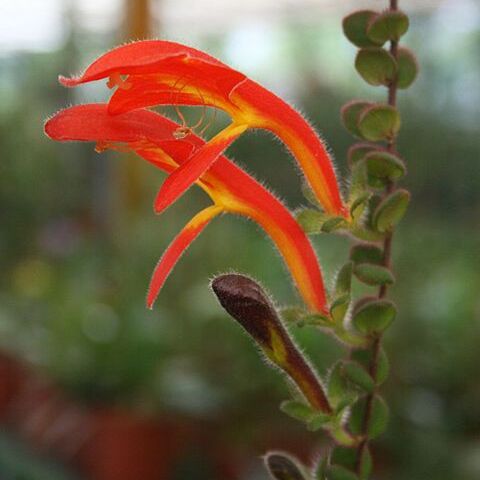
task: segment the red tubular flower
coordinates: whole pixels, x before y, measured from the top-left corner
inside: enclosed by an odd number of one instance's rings
[[[245,172],[221,154],[218,159],[197,182],[211,198],[214,204],[197,214],[184,228],[167,249],[154,271],[147,300],[148,306],[152,306],[165,280],[182,253],[214,217],[223,212],[232,212],[253,219],[267,232],[281,253],[304,301],[312,311],[327,314],[325,291],[321,273],[315,253],[308,238],[285,206],[265,188]],[[183,139],[174,139],[173,135],[179,125],[152,111],[140,109],[113,116],[109,114],[107,104],[92,104],[72,107],[59,112],[45,124],[45,132],[50,138],[61,141],[96,141],[101,148],[116,148],[118,144],[124,145],[145,159],[168,173],[178,170],[207,147],[205,141],[193,134]]]
[[[215,137],[216,141],[228,145],[247,128],[262,128],[272,131],[286,144],[296,158],[318,199],[327,213],[348,218],[350,213],[342,200],[331,160],[325,147],[317,134],[299,113],[271,92],[240,73],[201,51],[179,44],[167,41],[151,40],[136,42],[111,50],[92,63],[79,78],[59,78],[64,86],[72,86],[108,77],[109,87],[118,86],[109,103],[109,113],[118,114],[139,108],[165,104],[184,105],[206,105],[224,110],[233,118],[233,124]],[[159,196],[166,196],[158,202],[158,207],[163,208],[173,201],[217,159],[216,148],[211,156],[205,153],[200,160],[194,159],[185,164],[172,180],[161,189]],[[228,136],[228,141],[223,140],[223,135]],[[175,185],[182,178],[181,184]]]

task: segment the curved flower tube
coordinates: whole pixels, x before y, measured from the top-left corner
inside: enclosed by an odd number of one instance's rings
[[[152,306],[165,280],[182,253],[199,234],[212,218],[223,212],[229,212],[245,216],[257,222],[269,235],[279,250],[303,299],[310,310],[327,314],[324,284],[316,255],[308,238],[286,207],[262,185],[221,154],[217,161],[196,183],[211,197],[214,204],[197,214],[187,225],[167,249],[154,271],[147,300],[148,306]],[[193,133],[186,138],[174,140],[172,135],[180,125],[152,111],[141,109],[113,116],[109,114],[107,104],[91,104],[72,107],[61,111],[46,122],[45,131],[50,138],[61,141],[96,141],[99,149],[126,147],[164,171],[171,173],[187,162],[207,144]]]
[[[349,218],[349,210],[342,200],[332,163],[325,146],[315,131],[299,113],[273,93],[242,74],[203,52],[177,43],[159,40],[147,40],[120,46],[108,52],[92,63],[79,78],[59,77],[60,82],[66,86],[73,86],[107,77],[109,87],[118,86],[109,103],[109,113],[118,114],[144,107],[159,105],[204,105],[224,110],[233,118],[233,126],[267,129],[277,135],[291,151],[299,164],[319,201],[327,213]],[[181,175],[186,175],[190,168],[194,170],[182,184],[179,195],[215,161],[216,157],[198,166],[194,160],[182,169]],[[168,198],[162,202],[168,204]],[[162,188],[160,196],[165,193]]]

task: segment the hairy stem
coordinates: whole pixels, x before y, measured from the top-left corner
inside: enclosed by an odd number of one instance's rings
[[[362,424],[362,432],[365,438],[357,447],[356,468],[358,474],[360,474],[362,454],[368,445],[367,432],[368,427],[372,413],[373,403],[376,391],[374,391],[367,396],[365,412]],[[378,365],[379,355],[382,343],[382,336],[379,335],[372,341],[371,348],[372,353],[369,368],[369,372],[373,379],[376,377]],[[391,257],[393,237],[393,232],[389,232],[383,242],[383,265],[389,269],[391,265]],[[388,104],[396,108],[397,101],[397,83],[395,79],[388,87]],[[391,41],[390,46],[390,52],[394,58],[397,58],[398,46],[398,41]],[[381,299],[386,297],[388,292],[388,285],[382,285],[378,291],[377,297]],[[389,182],[385,189],[385,195],[388,195],[394,191],[396,187],[395,182]],[[394,138],[387,144],[387,150],[391,152],[396,152],[396,138]],[[390,0],[390,10],[398,10],[398,0]]]

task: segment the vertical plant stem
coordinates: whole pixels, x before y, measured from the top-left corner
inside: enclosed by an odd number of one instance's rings
[[[357,447],[356,468],[357,473],[360,474],[362,456],[364,451],[368,446],[368,438],[366,437],[369,423],[372,414],[373,402],[375,397],[376,389],[367,396],[365,412],[362,424],[362,432],[365,438]],[[370,375],[375,378],[377,373],[379,357],[382,344],[382,336],[379,335],[373,340],[370,348],[372,353],[369,368]],[[391,257],[393,237],[393,232],[389,232],[385,238],[383,244],[383,265],[389,269],[391,266]],[[396,108],[397,102],[397,83],[395,79],[388,87],[388,104]],[[390,53],[396,60],[398,49],[398,41],[391,41],[390,46]],[[378,291],[377,297],[381,299],[386,297],[388,292],[388,285],[382,285]],[[396,138],[394,137],[387,143],[387,150],[390,152],[396,152]],[[393,192],[396,187],[396,183],[389,181],[385,189],[385,196]],[[390,10],[398,10],[398,0],[390,0]]]

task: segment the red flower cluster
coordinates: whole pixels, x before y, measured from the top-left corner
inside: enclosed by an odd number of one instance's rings
[[[117,87],[108,104],[80,105],[63,110],[47,121],[45,129],[47,135],[56,140],[95,141],[103,148],[128,148],[169,174],[162,186],[155,201],[155,211],[160,213],[177,199],[194,183],[204,189],[212,199],[213,205],[196,214],[167,249],[154,271],[147,301],[151,307],[166,278],[182,253],[214,217],[223,212],[232,212],[251,218],[265,229],[281,253],[308,308],[316,312],[327,313],[325,291],[318,261],[309,240],[286,207],[259,183],[222,154],[247,128],[265,128],[276,134],[291,151],[305,175],[320,203],[328,214],[349,218],[348,209],[342,201],[331,160],[320,138],[302,116],[274,94],[211,56],[186,46],[166,41],[141,41],[119,47],[101,56],[78,78],[59,78],[62,85],[71,86],[106,78],[110,88]],[[206,143],[185,124],[181,125],[147,109],[157,105],[202,105],[223,110],[230,115],[233,122]]]

